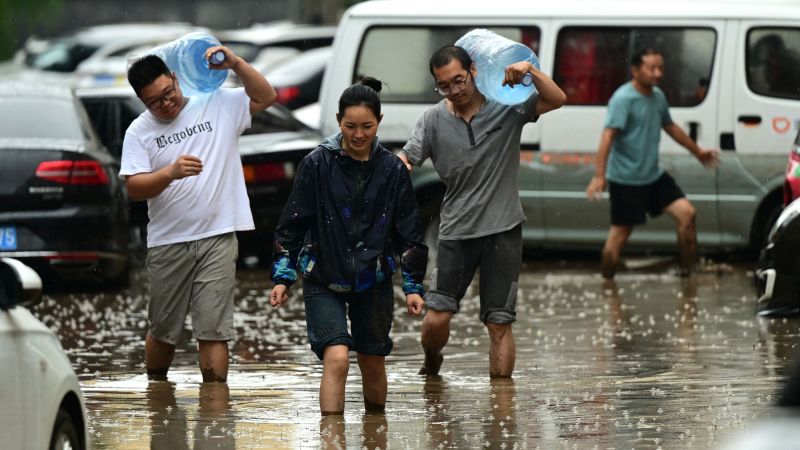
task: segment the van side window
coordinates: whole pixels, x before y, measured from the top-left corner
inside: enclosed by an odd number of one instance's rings
[[[387,84],[381,93],[382,102],[403,103],[435,103],[443,98],[434,92],[434,82],[429,70],[429,57],[439,48],[452,44],[459,38],[476,27],[403,27],[382,26],[370,28],[366,33],[359,50],[353,82],[366,75],[376,77]],[[540,28],[529,27],[493,27],[489,29],[512,40],[526,44],[539,56]]]
[[[615,90],[630,79],[629,62],[633,52],[643,47],[652,47],[662,52],[666,71],[660,85],[671,106],[690,107],[701,103],[712,80],[712,69],[716,45],[716,32],[709,28],[605,27],[575,27],[563,27],[558,34],[556,46],[554,81],[566,92],[568,104],[605,106]]]
[[[746,54],[747,82],[750,89],[757,94],[772,97],[792,99],[800,99],[800,28],[790,28],[756,28],[749,30],[747,35]]]

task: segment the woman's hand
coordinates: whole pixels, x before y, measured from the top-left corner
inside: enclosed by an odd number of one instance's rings
[[[276,308],[280,306],[288,300],[288,286],[281,284],[276,284],[272,289],[270,295],[270,303],[273,308]]]
[[[420,315],[423,309],[425,302],[419,294],[407,294],[406,297],[407,307],[409,316]]]

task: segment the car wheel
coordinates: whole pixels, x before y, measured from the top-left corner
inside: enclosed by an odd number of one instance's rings
[[[57,415],[54,428],[52,433],[50,445],[50,450],[83,450],[74,421],[70,415],[66,410],[60,408]]]
[[[753,241],[755,254],[758,255],[760,252],[767,244],[769,233],[780,215],[784,207],[781,201],[773,201],[761,209],[764,213],[759,221],[755,236],[753,236]]]

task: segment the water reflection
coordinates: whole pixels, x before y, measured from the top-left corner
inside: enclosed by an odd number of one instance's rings
[[[178,347],[170,383],[148,384],[141,369],[141,338],[147,325],[138,291],[62,295],[48,298],[33,311],[57,332],[83,384],[95,449],[137,448],[415,448],[714,448],[723,436],[771,415],[800,339],[800,319],[755,319],[755,298],[748,264],[683,279],[657,268],[621,273],[613,283],[604,283],[596,271],[568,262],[560,264],[529,262],[519,281],[516,367],[513,380],[490,380],[486,374],[488,340],[483,327],[475,323],[479,302],[476,289],[471,288],[452,324],[446,367],[440,379],[415,376],[421,361],[418,321],[398,312],[393,328],[397,344],[387,368],[390,388],[386,415],[365,414],[361,408],[352,408],[343,416],[320,418],[318,408],[319,365],[307,349],[302,303],[295,297],[279,312],[269,309],[264,295],[269,277],[262,269],[240,271],[236,295],[237,340],[232,345],[231,374],[227,385],[201,385],[196,370],[196,347],[189,338]],[[352,377],[347,402],[361,405],[357,377]],[[398,308],[404,303],[398,292]]]
[[[325,450],[341,450],[349,448],[361,448],[383,450],[388,448],[388,422],[384,412],[376,411],[365,411],[360,418],[361,428],[361,437],[360,442],[354,443],[355,438],[351,436],[351,442],[348,446],[346,433],[347,429],[345,417],[340,415],[332,415],[322,416],[319,421],[319,447]]]
[[[199,394],[199,406],[194,433],[194,449],[228,449],[232,450],[236,448],[235,431],[235,418],[232,413],[231,406],[229,388],[227,383],[212,383],[200,383]]]
[[[347,448],[345,430],[346,432],[344,417],[339,415],[327,415],[321,417],[319,424],[319,439],[321,444],[321,448],[325,450],[341,450]]]
[[[619,351],[631,351],[634,349],[633,340],[633,335],[630,326],[630,318],[628,313],[618,286],[616,282],[612,280],[604,280],[603,285],[603,295],[608,306],[609,315],[608,320],[608,326],[610,331],[612,347]]]
[[[798,356],[798,344],[800,340],[800,318],[794,317],[757,317],[760,340],[757,349],[764,360],[764,375],[769,376],[788,376],[788,368],[792,366],[789,362]]]
[[[153,381],[148,384],[145,394],[147,407],[150,414],[150,449],[155,450],[164,450],[173,449],[178,450],[189,449],[187,438],[187,422],[185,409],[178,407],[175,395],[175,383],[164,381]]]
[[[362,444],[360,448],[383,450],[387,449],[388,443],[389,426],[385,412],[380,411],[366,411],[361,418],[363,438]]]
[[[516,399],[516,386],[513,379],[498,378],[490,380],[489,398],[486,404],[490,406],[489,419],[484,426],[484,448],[493,449],[508,449],[513,448],[518,439]]]
[[[458,403],[459,393],[457,388],[451,388],[445,380],[439,376],[426,377],[423,389],[423,396],[425,408],[426,436],[428,440],[428,448],[470,448],[470,444],[467,440],[468,434],[462,427],[462,418]],[[456,416],[455,419],[450,411],[454,409]]]
[[[145,392],[146,403],[150,418],[150,450],[213,449],[235,449],[235,421],[232,414],[228,384],[224,383],[202,383],[199,388],[197,414],[194,421],[193,438],[193,446],[189,445],[187,410],[191,403],[179,404],[175,396],[176,388],[174,383],[166,381],[150,381]]]

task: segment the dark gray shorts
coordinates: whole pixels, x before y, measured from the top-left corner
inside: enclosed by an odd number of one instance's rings
[[[341,294],[305,279],[303,279],[303,289],[308,339],[312,349],[319,359],[323,360],[325,347],[342,344],[359,353],[373,355],[388,356],[394,346],[390,336],[394,307],[394,293],[391,280],[387,280],[363,292]],[[351,333],[348,333],[347,317],[349,317]]]
[[[193,241],[159,246],[148,249],[146,265],[150,278],[150,297],[148,317],[150,323],[149,334],[156,340],[175,345],[180,339],[187,314],[191,313],[193,337],[200,340],[227,341],[234,339],[235,335],[233,320],[236,261],[238,257],[238,245],[235,233],[229,233]]]
[[[436,265],[432,277],[431,290],[426,299],[427,307],[439,311],[450,311],[455,313],[459,311],[460,303],[478,268],[480,268],[480,320],[485,323],[503,324],[515,322],[516,318],[515,314],[518,281],[522,255],[522,228],[521,224],[508,231],[478,238],[463,240],[439,240]]]

